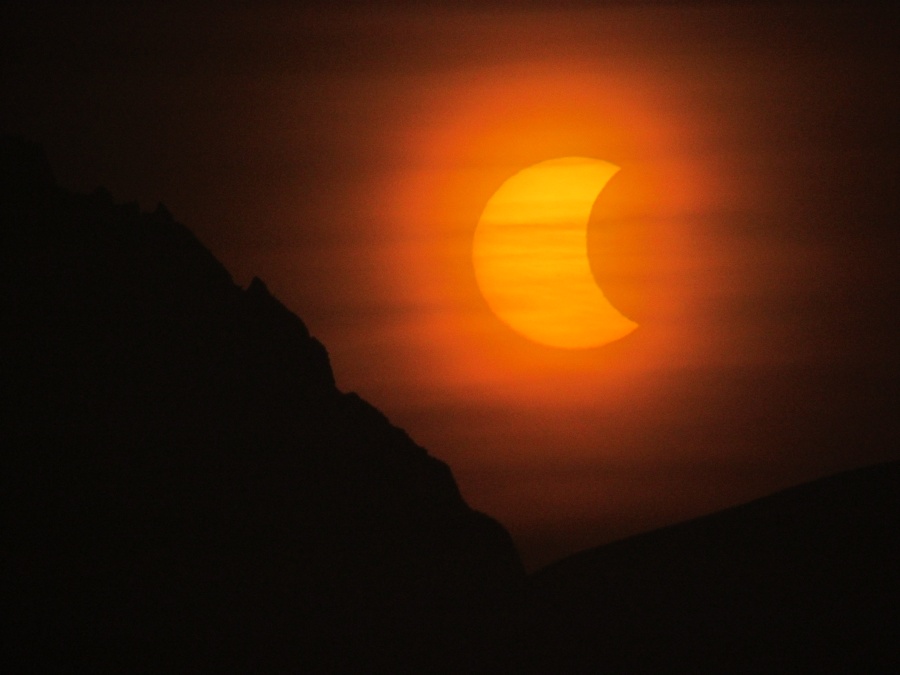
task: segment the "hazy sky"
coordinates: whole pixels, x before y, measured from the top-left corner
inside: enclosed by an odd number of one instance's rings
[[[898,26],[886,11],[850,3],[676,3],[554,4],[407,2],[335,9],[294,3],[149,5],[141,9],[33,5],[0,9],[3,100],[0,128],[42,142],[63,186],[84,192],[105,184],[120,201],[138,200],[146,210],[162,200],[222,260],[242,286],[257,275],[326,343],[341,389],[358,391],[454,471],[467,501],[509,527],[530,566],[620,536],[709,511],[836,470],[898,456],[898,112]],[[532,163],[568,155],[598,157],[622,167],[595,205],[588,238],[593,272],[609,298],[641,327],[621,342],[594,350],[567,352],[531,344],[496,320],[479,294],[470,262],[471,237],[483,205],[507,176]]]

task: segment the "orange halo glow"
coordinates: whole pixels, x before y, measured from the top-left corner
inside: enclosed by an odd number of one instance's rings
[[[473,240],[473,261],[478,285],[493,312],[517,332],[540,344],[567,349],[581,349],[599,346],[620,339],[633,331],[638,325],[622,315],[606,298],[593,277],[587,252],[587,227],[593,204],[601,190],[618,170],[615,165],[595,159],[567,157],[542,162],[519,172],[504,182],[489,200],[479,221]]]
[[[624,82],[605,72],[592,74],[562,63],[504,67],[502,79],[494,71],[446,76],[444,89],[403,89],[417,96],[415,123],[384,139],[385,152],[391,152],[390,168],[361,183],[347,222],[377,219],[379,239],[367,239],[354,260],[354,273],[359,274],[361,260],[372,259],[371,287],[391,298],[376,336],[379,344],[403,344],[404,359],[393,370],[394,377],[403,376],[418,393],[407,405],[417,409],[427,400],[475,399],[558,410],[600,400],[636,407],[636,400],[656,396],[646,383],[657,373],[705,358],[702,308],[696,289],[716,288],[705,282],[713,272],[709,239],[698,238],[697,215],[714,206],[709,200],[724,193],[683,144],[690,135],[684,117],[662,109],[638,76]],[[476,277],[473,261],[473,236],[486,205],[505,179],[550,157],[599,157],[623,168],[604,186],[587,219],[587,248],[593,280],[613,306],[641,326],[629,336],[598,349],[548,348],[512,329],[490,310]],[[360,334],[358,352],[372,358],[373,333]],[[380,377],[365,385],[371,398],[382,396]]]

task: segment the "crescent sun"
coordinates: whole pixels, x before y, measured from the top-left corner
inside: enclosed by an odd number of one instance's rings
[[[473,264],[478,285],[491,310],[515,331],[534,341],[548,346],[570,349],[592,348],[623,338],[637,328],[637,324],[626,317],[611,304],[597,284],[590,267],[587,251],[587,227],[593,205],[603,188],[620,168],[603,160],[579,157],[565,157],[541,162],[516,173],[501,185],[486,204],[473,238]]]

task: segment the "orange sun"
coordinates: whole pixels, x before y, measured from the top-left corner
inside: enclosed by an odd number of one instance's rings
[[[596,347],[625,337],[638,325],[622,315],[607,299],[593,277],[587,253],[587,227],[592,207],[600,191],[618,170],[617,166],[600,160],[577,157],[566,157],[542,162],[521,171],[505,181],[489,200],[481,216],[473,239],[473,260],[478,286],[493,312],[514,330],[539,344],[568,349],[582,349]]]

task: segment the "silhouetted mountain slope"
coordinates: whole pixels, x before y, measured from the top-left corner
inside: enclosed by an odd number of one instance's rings
[[[118,205],[102,189],[89,196],[72,195],[56,185],[40,149],[15,138],[0,141],[0,222],[2,226],[2,378],[7,391],[3,448],[4,516],[4,671],[267,670],[413,670],[437,663],[464,667],[466,654],[477,654],[488,609],[520,584],[520,561],[504,529],[463,502],[448,466],[434,459],[363,399],[336,389],[326,350],[258,279],[243,291],[205,248],[161,206],[148,215],[133,205]]]
[[[523,671],[560,672],[848,673],[900,672],[900,543],[900,462],[840,474],[770,496],[736,508],[574,555],[531,576],[523,618],[525,655],[519,655]]]
[[[103,190],[81,197],[59,188],[40,149],[19,139],[0,139],[0,237],[4,399],[3,460],[3,672],[88,671],[488,672],[737,673],[900,672],[900,598],[896,590],[900,520],[900,463],[838,475],[723,512],[572,556],[526,580],[508,535],[498,524],[466,506],[447,466],[431,457],[371,405],[336,388],[325,349],[258,279],[242,290],[207,250],[161,206],[151,214],[115,202]]]

